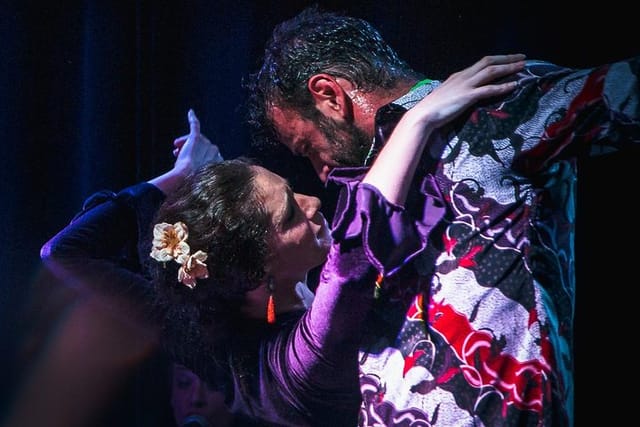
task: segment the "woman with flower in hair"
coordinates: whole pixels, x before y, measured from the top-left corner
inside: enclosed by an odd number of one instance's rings
[[[328,229],[317,198],[293,192],[285,179],[246,159],[207,163],[185,175],[199,150],[211,143],[200,135],[198,120],[191,116],[191,134],[176,147],[177,165],[169,173],[124,191],[122,204],[138,213],[163,200],[152,222],[153,242],[146,247],[145,268],[150,274],[154,292],[153,314],[162,319],[162,340],[171,358],[226,391],[226,400],[239,425],[298,426],[356,426],[361,402],[357,351],[380,280],[397,273],[425,247],[416,230],[431,226],[423,219],[408,218],[403,208],[410,181],[431,132],[464,111],[472,102],[514,90],[514,83],[492,83],[494,79],[522,69],[522,55],[489,56],[451,77],[405,115],[363,180],[344,180],[332,228]],[[81,229],[92,231],[74,240],[73,227],[54,238],[42,255],[50,262],[69,259],[55,250],[66,242],[76,247],[82,239],[96,247],[118,247],[106,242],[125,219],[135,226],[137,214],[115,218],[116,207],[93,216],[93,222],[108,226],[105,230],[89,224]],[[300,290],[309,270],[324,264],[312,303],[307,302]],[[304,139],[304,129],[290,129]],[[106,254],[96,254],[107,263]],[[152,232],[142,226],[141,234]],[[96,258],[93,250],[84,251]]]

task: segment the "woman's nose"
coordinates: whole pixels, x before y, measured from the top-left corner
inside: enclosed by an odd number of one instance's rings
[[[321,203],[320,199],[314,196],[310,196],[301,194],[297,194],[296,197],[300,206],[305,213],[306,218],[312,218],[321,207]]]
[[[331,169],[321,158],[317,157],[308,157],[317,175],[321,182],[325,183],[328,175]]]

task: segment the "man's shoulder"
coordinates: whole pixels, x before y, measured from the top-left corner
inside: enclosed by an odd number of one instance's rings
[[[572,71],[567,67],[561,66],[547,61],[534,59],[530,59],[525,62],[525,73],[536,76],[541,76],[562,72]]]
[[[429,80],[424,83],[416,86],[396,100],[392,101],[391,105],[396,105],[404,108],[405,109],[409,109],[416,105],[416,104],[430,93],[442,83],[441,81],[437,80]]]

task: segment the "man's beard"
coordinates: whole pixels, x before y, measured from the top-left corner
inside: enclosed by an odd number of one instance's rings
[[[367,155],[371,147],[373,140],[366,133],[354,125],[353,122],[339,122],[327,117],[320,113],[317,116],[318,127],[332,147],[332,160],[341,166],[363,166]]]

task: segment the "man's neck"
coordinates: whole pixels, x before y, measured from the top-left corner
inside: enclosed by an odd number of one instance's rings
[[[366,132],[370,138],[374,138],[375,122],[375,117],[378,110],[385,105],[390,103],[404,95],[412,89],[419,81],[411,78],[410,80],[401,80],[394,88],[387,90],[376,90],[371,92],[363,93],[357,90],[352,93],[352,100],[354,107],[354,121],[358,127]]]

